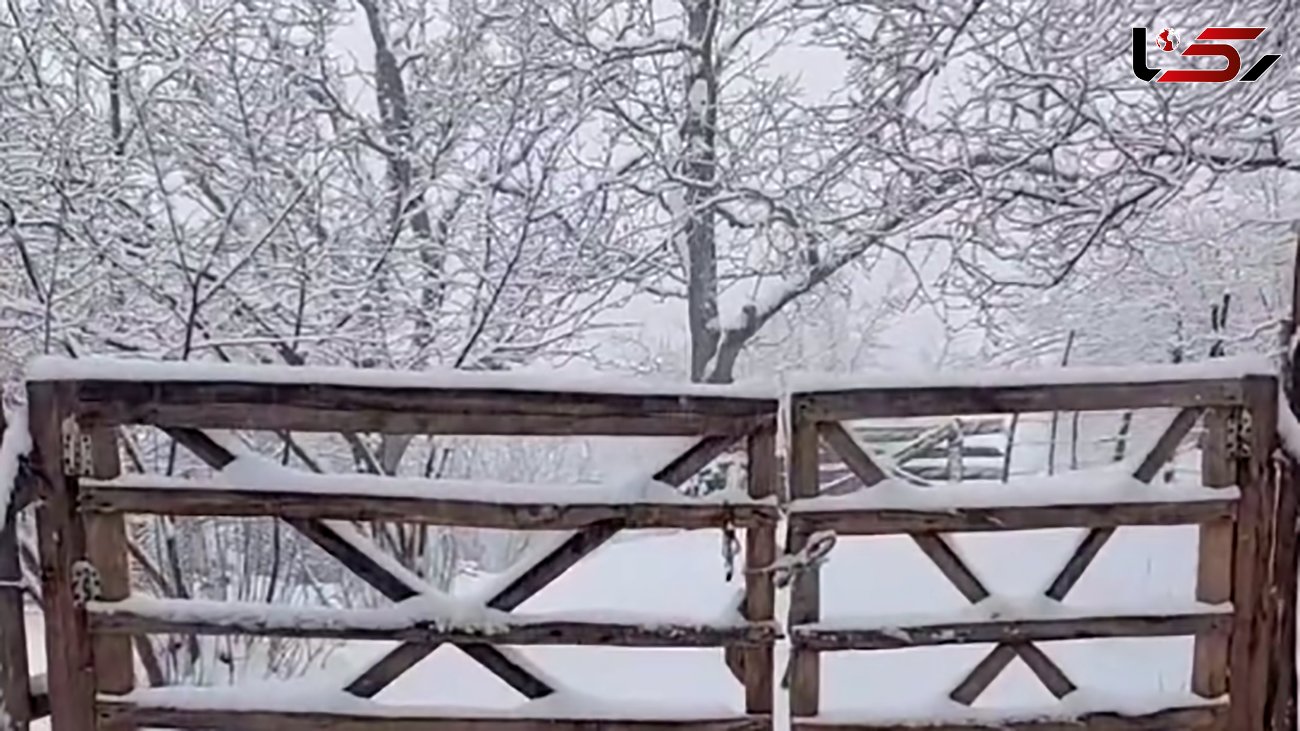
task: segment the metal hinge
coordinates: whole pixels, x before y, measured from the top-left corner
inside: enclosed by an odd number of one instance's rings
[[[1253,429],[1251,412],[1244,409],[1235,409],[1230,420],[1227,438],[1227,446],[1229,455],[1236,459],[1248,459],[1252,456],[1251,451],[1251,446],[1253,439]]]
[[[90,437],[82,432],[74,417],[69,417],[63,421],[62,427],[63,445],[63,468],[66,475],[78,477],[87,477],[92,475],[92,454]]]

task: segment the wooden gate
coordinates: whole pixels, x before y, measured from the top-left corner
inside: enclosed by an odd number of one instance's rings
[[[712,395],[725,389],[702,387],[673,392],[524,391],[495,389],[471,378],[467,387],[425,387],[417,376],[398,386],[371,383],[349,371],[297,382],[272,369],[231,369],[205,381],[187,381],[190,369],[156,364],[124,378],[104,377],[93,367],[70,363],[51,378],[28,384],[36,467],[48,482],[38,518],[50,639],[49,680],[55,731],[149,727],[209,729],[424,729],[641,728],[770,729],[773,697],[774,587],[769,567],[776,561],[776,398]],[[204,429],[478,435],[598,435],[694,437],[694,445],[643,481],[645,487],[681,484],[738,441],[747,445],[749,496],[724,502],[650,490],[644,498],[595,497],[589,488],[577,488],[564,499],[480,497],[424,479],[418,492],[394,478],[353,474],[351,490],[332,477],[285,470],[249,485],[230,475],[209,482],[121,473],[113,430],[129,423],[158,426],[216,470],[226,469],[242,457]],[[511,646],[547,644],[722,648],[745,690],[745,714],[710,718],[528,718],[510,714],[452,718],[410,714],[366,702],[442,644],[454,644],[527,698],[547,697],[555,688]],[[124,516],[140,512],[177,516],[279,517],[393,602],[414,602],[419,621],[400,622],[371,610],[329,612],[260,605],[215,608],[182,600],[130,598]],[[747,551],[746,588],[734,622],[705,626],[557,617],[511,620],[509,613],[623,529],[743,529]],[[257,704],[196,689],[179,702],[174,692],[134,689],[131,637],[149,634],[290,636],[401,642],[344,689],[359,705],[348,711]],[[391,521],[521,530],[571,531],[570,537],[487,601],[484,623],[440,619],[436,606],[445,600],[386,559],[348,521]]]
[[[790,579],[788,694],[792,728],[888,731],[910,728],[952,729],[1293,731],[1296,494],[1289,465],[1276,451],[1277,383],[1271,376],[1180,368],[1090,380],[1069,370],[1029,382],[796,390],[792,395],[703,386],[676,391],[520,390],[475,377],[434,387],[419,379],[265,368],[192,371],[187,365],[137,364],[128,370],[58,361],[29,382],[29,407],[47,630],[50,707],[55,731],[146,727],[270,730],[455,729],[769,729],[786,725],[774,715],[775,644],[783,635],[775,616],[775,585]],[[954,548],[946,534],[1078,527],[1088,531],[1043,595],[1060,605],[1117,529],[1128,525],[1200,525],[1196,609],[1097,617],[1059,611],[918,621],[912,626],[850,626],[822,623],[817,553],[840,536],[907,535],[972,605],[991,599],[991,591]],[[745,445],[746,493],[691,498],[668,491],[623,498],[477,496],[424,480],[418,486],[379,476],[271,472],[249,482],[248,455],[216,438],[220,428],[276,432],[362,432],[475,435],[627,435],[691,437],[694,445],[645,479],[678,486],[735,444]],[[1020,658],[1058,699],[1076,693],[1076,683],[1036,644],[1059,640],[1178,635],[1196,638],[1191,685],[1199,700],[1138,715],[1116,709],[991,721],[970,718],[850,719],[822,715],[820,656],[824,653],[983,643],[994,647],[949,695],[957,704],[972,705],[1014,658]],[[860,419],[1154,409],[1174,414],[1155,443],[1109,486],[1016,504],[970,492],[973,483],[923,489],[892,478],[843,424]],[[545,697],[556,689],[513,645],[598,644],[638,647],[718,647],[745,692],[744,712],[698,717],[529,717],[495,714],[449,717],[381,708],[367,701],[442,644],[454,644],[529,699]],[[280,518],[392,602],[407,602],[407,621],[378,610],[337,611],[258,605],[223,607],[130,596],[125,514]],[[701,626],[557,616],[524,618],[510,613],[621,530],[656,527],[744,531],[745,587],[734,621]],[[228,694],[136,688],[132,638],[154,633],[388,639],[401,644],[342,689],[347,708],[264,707]],[[354,524],[371,520],[569,532],[555,551],[523,570],[487,603],[485,622],[438,618],[439,597],[368,542]],[[156,426],[221,474],[206,482],[124,473],[118,460],[117,430],[124,425]],[[1162,484],[1162,468],[1199,425],[1202,486]],[[822,494],[819,448],[835,451],[864,487],[850,494]],[[778,412],[788,398],[788,489],[779,502]],[[788,531],[785,556],[778,556],[774,534],[783,519]]]
[[[788,624],[792,642],[791,703],[794,729],[898,729],[920,726],[949,729],[1220,729],[1294,729],[1293,676],[1296,506],[1290,485],[1281,488],[1274,464],[1277,382],[1270,376],[1185,378],[1189,370],[1167,369],[1136,382],[1062,382],[1068,372],[1017,385],[870,388],[795,392],[792,396],[791,492],[787,551],[800,551],[829,532],[842,536],[907,535],[971,605],[991,599],[991,593],[944,534],[1082,527],[1089,531],[1043,593],[1052,602],[1062,602],[1119,526],[1192,524],[1200,526],[1197,596],[1203,611],[1098,617],[1026,610],[1024,616],[919,620],[915,626],[860,627],[820,624],[820,581],[815,564],[795,577]],[[1066,673],[1034,643],[1057,640],[1195,635],[1192,690],[1206,701],[1135,716],[1104,709],[1078,717],[1005,718],[993,723],[971,720],[901,719],[896,723],[821,718],[819,656],[826,652],[869,651],[985,642],[996,646],[949,694],[959,704],[971,706],[1013,659],[1020,657],[1052,694],[1063,699],[1078,690]],[[845,420],[1057,411],[1115,411],[1171,407],[1179,410],[1151,449],[1117,485],[1134,491],[1125,495],[1103,489],[1030,505],[994,500],[972,501],[964,488],[935,487],[915,502],[899,498],[899,491],[927,489],[892,485],[882,493],[888,474],[843,427]],[[1150,484],[1199,420],[1204,422],[1202,488],[1157,487]],[[818,475],[819,441],[835,452],[866,487],[850,495],[823,494]]]

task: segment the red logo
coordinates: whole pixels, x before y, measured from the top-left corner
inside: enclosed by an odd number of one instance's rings
[[[1167,52],[1171,51],[1178,47],[1180,43],[1180,39],[1171,28],[1165,28],[1157,35],[1156,45],[1159,50]]]
[[[1254,41],[1264,33],[1266,27],[1208,27],[1195,37],[1194,41],[1181,49],[1180,57],[1216,57],[1224,60],[1227,64],[1221,69],[1171,69],[1149,68],[1146,61],[1146,28],[1133,27],[1133,72],[1142,81],[1185,83],[1221,83],[1236,80],[1251,82],[1259,80],[1281,57],[1277,54],[1264,54],[1237,80],[1242,64],[1237,47],[1221,41]],[[1180,40],[1172,28],[1165,28],[1156,36],[1155,45],[1161,52],[1172,52],[1181,46]]]

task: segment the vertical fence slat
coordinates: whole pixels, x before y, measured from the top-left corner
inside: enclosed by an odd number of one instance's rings
[[[1273,568],[1269,591],[1269,598],[1274,607],[1273,637],[1269,644],[1273,650],[1268,717],[1271,731],[1294,731],[1297,725],[1296,682],[1296,635],[1297,571],[1300,567],[1297,562],[1297,520],[1300,509],[1300,498],[1296,491],[1300,486],[1296,463],[1282,455],[1274,462],[1277,487],[1277,503],[1275,511],[1275,547],[1273,553]]]
[[[775,599],[774,576],[767,570],[776,560],[776,524],[758,526],[746,529],[746,585],[745,616],[751,622],[769,622],[775,619]],[[748,494],[756,500],[775,496],[779,477],[775,441],[775,425],[769,425],[749,436],[747,440],[748,468]],[[753,714],[771,714],[774,701],[774,643],[770,643],[747,651],[743,665],[747,712]]]
[[[793,417],[789,459],[790,489],[792,499],[817,496],[819,490],[818,451],[818,432],[816,423],[807,418],[802,409],[796,408]],[[820,658],[818,652],[802,649],[793,649],[790,656],[789,687],[791,714],[796,717],[816,716],[819,712],[820,690]],[[792,581],[788,625],[792,628],[797,625],[817,622],[820,617],[820,573],[817,567],[809,566],[796,573]],[[809,536],[792,521],[788,527],[787,552],[796,553],[804,548]]]
[[[1202,525],[1199,529],[1196,595],[1198,601],[1213,604],[1224,603],[1232,600],[1233,552],[1235,525],[1231,519]],[[1228,409],[1215,408],[1206,410],[1204,417],[1205,430],[1201,445],[1202,457],[1202,482],[1206,487],[1223,488],[1236,486],[1238,477],[1235,460],[1231,452],[1230,431],[1233,427],[1233,412]],[[1192,691],[1205,698],[1217,698],[1228,692],[1228,676],[1229,638],[1225,633],[1197,636],[1194,645]]]
[[[91,639],[84,609],[78,606],[74,597],[73,566],[85,557],[86,542],[83,526],[77,515],[77,479],[65,475],[63,460],[63,421],[70,412],[69,397],[65,385],[37,382],[28,385],[29,421],[33,444],[33,465],[45,482],[42,502],[36,507],[46,624],[46,643],[52,731],[84,731],[95,728],[95,683]]]
[[[1233,592],[1234,618],[1229,660],[1230,729],[1266,729],[1265,709],[1271,659],[1271,608],[1266,596],[1266,584],[1271,573],[1276,482],[1269,477],[1275,438],[1277,408],[1276,381],[1271,378],[1247,377],[1247,408],[1251,421],[1250,437],[1247,443],[1249,454],[1238,460],[1238,484],[1242,492],[1234,551]]]
[[[17,527],[17,511],[11,506],[0,528],[0,581],[6,585],[0,587],[0,731],[26,731],[31,716],[29,671],[23,593],[20,588],[23,577],[20,560]],[[0,433],[4,422],[0,419]]]
[[[109,601],[126,599],[130,593],[130,570],[125,518],[122,513],[92,513],[85,516],[89,559],[100,574],[102,599]],[[134,687],[134,663],[131,637],[122,635],[101,635],[94,637],[93,646],[98,693],[128,694]],[[96,479],[109,480],[118,477],[122,470],[115,430],[99,427],[91,432],[91,473]]]

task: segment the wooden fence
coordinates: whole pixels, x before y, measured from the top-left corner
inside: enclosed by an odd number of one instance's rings
[[[1078,689],[1068,676],[1035,642],[1094,638],[1196,636],[1191,689],[1208,701],[1136,717],[1104,709],[1070,723],[1039,719],[1007,719],[994,725],[950,723],[941,728],[1059,729],[1080,727],[1114,729],[1294,729],[1294,683],[1279,680],[1294,676],[1295,498],[1292,489],[1279,489],[1279,471],[1274,468],[1278,398],[1276,380],[1266,376],[1125,383],[1051,383],[986,387],[881,388],[793,393],[787,552],[801,551],[826,530],[842,536],[907,535],[972,605],[990,599],[991,592],[952,546],[945,533],[1084,527],[1089,531],[1043,594],[1053,602],[1063,601],[1119,526],[1192,524],[1200,526],[1197,597],[1207,610],[1194,613],[1062,618],[1061,612],[977,621],[939,618],[907,627],[849,627],[819,624],[821,586],[815,564],[794,580],[788,624],[791,636],[790,703],[795,729],[902,729],[925,719],[895,725],[820,721],[820,653],[879,650],[971,643],[995,643],[994,649],[950,692],[951,700],[970,706],[1017,656],[1055,697],[1064,698]],[[1174,407],[1180,411],[1130,475],[1142,497],[1100,503],[1082,496],[1072,504],[963,504],[958,488],[937,488],[954,496],[950,503],[914,510],[871,498],[887,474],[845,430],[842,422],[854,419],[1052,411],[1118,410]],[[1202,472],[1205,485],[1216,490],[1147,487],[1200,418],[1205,422]],[[867,488],[853,496],[822,495],[818,476],[819,440],[836,452]]]
[[[674,726],[720,729],[770,728],[773,696],[774,590],[770,572],[750,571],[737,623],[710,626],[600,622],[577,619],[531,620],[489,628],[421,621],[398,627],[373,622],[374,614],[343,613],[315,623],[292,615],[235,618],[178,600],[128,601],[128,557],[123,516],[130,513],[281,518],[393,602],[418,599],[425,589],[382,559],[346,521],[387,520],[508,529],[572,531],[571,537],[486,602],[490,611],[509,613],[624,528],[742,528],[750,569],[769,566],[776,560],[776,399],[716,397],[689,393],[637,395],[368,386],[310,383],[105,380],[90,379],[33,381],[28,388],[36,466],[49,482],[39,521],[49,633],[58,638],[48,659],[55,731],[100,728],[345,729],[372,723],[387,729],[565,728],[566,721],[511,717],[439,718],[251,708],[245,700],[235,705],[151,702],[149,691],[134,692],[131,636],[146,634],[250,635],[398,640],[400,644],[345,688],[351,695],[370,699],[442,644],[454,644],[529,699],[547,696],[554,688],[510,646],[547,644],[606,645],[637,647],[721,647],[745,688],[746,714],[732,718],[604,719],[600,723],[628,729]],[[528,502],[417,495],[398,489],[386,494],[381,477],[354,492],[313,490],[309,481],[284,491],[234,482],[200,483],[121,473],[113,428],[131,423],[158,426],[214,468],[226,468],[239,457],[202,430],[233,429],[483,435],[596,435],[697,437],[694,445],[652,476],[658,482],[678,486],[739,440],[747,443],[749,502],[649,498],[640,502],[584,501],[578,493],[564,502]],[[93,591],[85,589],[85,556],[99,577]],[[587,728],[590,722],[571,718],[568,727]]]
[[[69,367],[28,383],[33,472],[41,477],[38,525],[48,640],[49,685],[54,731],[159,727],[190,729],[543,729],[773,729],[777,579],[791,569],[789,692],[793,728],[887,731],[923,725],[933,729],[1186,729],[1229,731],[1294,729],[1295,495],[1276,459],[1277,384],[1270,376],[1170,378],[1134,383],[1061,383],[1059,378],[1035,385],[811,390],[791,394],[786,505],[777,505],[781,479],[776,444],[779,398],[700,388],[640,394],[380,385],[232,371],[236,376],[198,380],[164,370],[112,378]],[[133,512],[185,516],[276,516],[393,602],[420,601],[428,590],[366,543],[353,522],[384,521],[572,532],[559,548],[520,573],[486,604],[491,611],[509,613],[622,530],[638,528],[720,528],[744,531],[745,587],[736,622],[699,627],[556,617],[498,621],[492,626],[423,621],[378,622],[365,610],[321,615],[294,609],[251,616],[173,600],[131,598],[124,516]],[[552,694],[551,682],[512,648],[519,645],[592,644],[638,647],[718,647],[746,693],[744,713],[697,718],[528,718],[510,714],[434,718],[397,711],[255,707],[247,700],[195,691],[184,699],[136,687],[131,638],[146,634],[245,635],[397,640],[400,644],[341,690],[370,699],[442,644],[454,644],[529,699]],[[693,437],[694,445],[652,476],[660,482],[679,486],[738,441],[746,445],[748,499],[725,501],[670,496],[628,501],[509,500],[413,491],[379,477],[359,477],[356,491],[299,474],[278,486],[240,483],[235,472],[210,482],[122,473],[115,430],[127,424],[158,427],[217,471],[243,458],[205,430],[483,435],[596,435]],[[795,560],[825,536],[908,535],[972,605],[991,594],[946,538],[945,533],[1081,527],[1089,531],[1044,595],[1061,603],[1119,526],[1201,525],[1197,595],[1205,611],[1107,616],[1025,616],[928,622],[908,627],[822,625],[818,563]],[[995,646],[950,696],[969,706],[1017,656],[1061,699],[1077,686],[1035,643],[1059,640],[1173,635],[1196,637],[1192,689],[1206,701],[1138,716],[1102,711],[1076,720],[1010,719],[988,722],[833,720],[820,715],[820,654],[978,642]],[[914,509],[873,500],[887,475],[842,424],[855,419],[1171,407],[1177,415],[1125,482],[1142,497],[1035,504],[962,503],[962,487],[935,488],[953,496],[949,504]],[[1197,422],[1204,424],[1203,489],[1149,484]],[[865,487],[852,495],[821,495],[820,444],[835,452]],[[775,533],[782,519],[787,527],[786,557],[778,557]],[[919,489],[892,481],[889,490]]]

